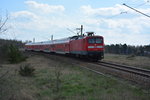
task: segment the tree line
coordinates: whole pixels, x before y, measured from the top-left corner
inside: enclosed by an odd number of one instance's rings
[[[140,46],[135,46],[124,44],[113,44],[109,45],[105,45],[105,53],[120,54],[129,55],[134,54],[132,55],[143,56],[149,56],[150,58],[150,45]]]
[[[16,47],[20,47],[19,48],[24,46],[24,43],[21,41],[8,39],[0,39],[0,47],[5,46],[3,45],[8,45],[12,44],[18,46]]]

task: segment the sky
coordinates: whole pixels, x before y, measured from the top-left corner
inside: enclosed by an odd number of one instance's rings
[[[75,35],[76,29],[83,25],[84,29],[84,33],[90,31],[95,32],[96,35],[100,35],[104,37],[105,44],[123,44],[125,43],[129,45],[150,45],[150,17],[147,17],[121,4],[124,3],[150,16],[150,0],[0,0],[0,17],[4,20],[6,15],[8,15],[9,19],[5,27],[9,28],[4,34],[0,34],[0,38],[11,39],[15,39],[24,41],[29,40],[33,40],[34,37],[36,41],[46,41],[50,39],[52,34],[54,37],[54,39],[59,39]],[[68,30],[74,31],[72,32]]]

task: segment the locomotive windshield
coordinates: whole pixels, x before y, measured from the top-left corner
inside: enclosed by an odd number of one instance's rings
[[[103,42],[102,38],[89,38],[88,41],[88,43],[93,43],[91,44],[96,43],[103,43]]]

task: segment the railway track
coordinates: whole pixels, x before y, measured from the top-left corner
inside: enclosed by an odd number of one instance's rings
[[[104,73],[109,74],[125,79],[132,81],[145,87],[146,87],[150,88],[150,70],[140,68],[124,65],[122,65],[114,63],[107,62],[101,61],[102,62],[92,63],[87,63],[91,66],[85,67],[88,68],[90,70],[99,74],[100,71],[100,74]]]
[[[131,66],[122,65],[113,63],[105,62],[100,62],[96,64],[104,66],[119,70],[127,72],[132,73],[145,77],[150,78],[150,70],[139,68]]]

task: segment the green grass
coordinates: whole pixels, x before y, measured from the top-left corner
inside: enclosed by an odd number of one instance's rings
[[[34,83],[37,89],[41,88],[40,89],[38,93],[40,96],[39,100],[43,97],[56,98],[59,94],[59,98],[64,99],[71,98],[71,100],[77,100],[74,98],[81,100],[84,98],[86,98],[86,100],[100,100],[100,98],[106,100],[146,100],[150,99],[150,95],[149,97],[141,88],[132,86],[133,85],[128,85],[128,83],[127,82],[123,83],[114,78],[110,78],[103,76],[95,74],[91,72],[79,69],[78,68],[77,66],[73,66],[76,68],[69,68],[69,66],[65,67],[62,72],[66,70],[73,73],[63,73],[63,75],[61,77],[60,89],[59,93],[57,93],[53,90],[55,90],[55,81],[54,77],[55,77],[54,73],[54,69],[52,70],[43,69],[39,71],[37,75],[34,79],[35,79],[35,83]]]
[[[26,99],[27,100],[150,100],[150,90],[146,89],[143,89],[137,86],[131,85],[127,82],[125,81],[121,81],[115,78],[108,77],[96,74],[87,70],[81,68],[75,65],[66,64],[62,63],[58,64],[58,67],[61,67],[60,70],[62,74],[61,74],[60,78],[59,91],[56,91],[56,77],[55,73],[56,69],[55,63],[54,65],[45,67],[43,66],[35,67],[39,64],[37,63],[36,63],[32,65],[36,70],[35,71],[35,75],[31,77],[23,77],[21,76],[17,73],[13,73],[9,75],[9,79],[7,76],[7,81],[11,78],[10,84],[12,81],[13,85],[15,83],[17,84],[12,86],[18,90],[14,89],[13,92],[16,96],[12,97],[16,100],[24,100],[25,97]],[[4,95],[10,97],[11,97],[9,93],[8,95]],[[2,99],[0,100],[4,100],[6,99]],[[6,86],[6,84],[3,85]]]

